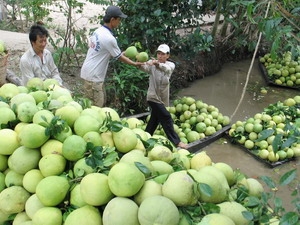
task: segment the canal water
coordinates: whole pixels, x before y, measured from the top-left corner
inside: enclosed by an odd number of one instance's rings
[[[278,101],[283,101],[288,98],[300,94],[299,90],[270,86],[268,86],[260,70],[257,59],[253,65],[248,77],[248,73],[251,63],[251,59],[236,62],[232,62],[224,64],[219,72],[215,74],[196,81],[192,82],[189,87],[178,92],[178,97],[191,96],[208,104],[216,106],[223,115],[227,115],[231,118],[232,124],[239,120],[243,121],[250,117],[252,117],[257,113],[262,112],[265,107]],[[299,157],[295,160],[289,162],[275,167],[271,167],[256,159],[242,148],[231,143],[226,135],[198,151],[205,151],[212,158],[213,162],[224,162],[229,164],[235,169],[239,169],[249,177],[259,178],[261,176],[270,176],[278,185],[278,190],[275,195],[282,199],[285,209],[290,210],[294,210],[294,205],[290,202],[296,197],[291,197],[292,191],[299,185],[300,179],[300,161]],[[278,182],[280,177],[286,172],[289,171],[297,167],[297,180],[286,186],[280,186]],[[262,94],[261,89],[266,89],[268,93]],[[266,186],[266,191],[270,191]]]

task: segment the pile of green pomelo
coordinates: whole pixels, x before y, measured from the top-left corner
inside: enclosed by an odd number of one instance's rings
[[[251,178],[223,162],[213,162],[206,152],[191,153],[183,149],[177,149],[161,134],[149,135],[140,125],[144,125],[140,120],[121,118],[114,109],[107,107],[99,107],[83,103],[82,99],[75,99],[69,90],[59,86],[55,80],[50,79],[43,81],[38,78],[32,78],[25,87],[7,83],[0,88],[0,125],[0,224],[27,225],[102,225],[189,225],[193,224],[206,225],[248,225],[263,214],[268,214],[274,225],[279,223],[278,219],[272,217],[272,209],[258,210],[248,203],[254,200],[259,201],[264,190],[263,186],[257,179]],[[184,98],[175,103],[174,107],[181,112],[189,111],[192,115],[186,115],[179,121],[188,120],[195,116],[197,122],[205,121],[204,114],[211,120],[217,119],[220,124],[230,124],[213,106],[203,107],[203,102],[198,102],[188,98]],[[189,110],[182,109],[184,104],[189,105]],[[198,105],[200,111],[193,115]],[[191,110],[192,105],[195,109]]]

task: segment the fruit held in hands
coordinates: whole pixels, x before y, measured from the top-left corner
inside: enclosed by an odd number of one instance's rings
[[[138,53],[137,48],[135,46],[132,46],[128,47],[125,51],[125,56],[129,57],[127,58],[135,59]]]
[[[142,62],[147,62],[149,58],[148,54],[145,52],[141,52],[139,53],[138,53],[136,57],[137,61]]]

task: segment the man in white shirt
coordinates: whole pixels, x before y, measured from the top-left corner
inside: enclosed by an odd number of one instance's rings
[[[102,107],[106,104],[106,98],[104,84],[105,79],[110,59],[115,58],[113,59],[119,60],[127,64],[135,66],[139,66],[143,64],[143,63],[133,61],[124,55],[118,46],[117,41],[112,32],[116,28],[118,27],[122,19],[128,17],[116,6],[109,6],[106,10],[103,20],[105,24],[96,29],[90,38],[89,47],[86,58],[82,66],[81,71],[81,76],[84,80],[84,88],[86,97],[92,100],[94,105]]]
[[[28,80],[34,77],[38,77],[44,80],[50,78],[56,79],[61,86],[63,82],[61,78],[57,67],[54,62],[52,55],[50,51],[46,49],[47,41],[49,34],[45,27],[39,24],[36,24],[31,27],[29,35],[29,39],[31,44],[31,46],[22,56],[20,60],[20,67],[22,78],[22,85],[26,86]]]

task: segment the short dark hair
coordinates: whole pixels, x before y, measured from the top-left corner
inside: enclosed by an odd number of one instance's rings
[[[42,25],[38,24],[33,24],[35,25],[32,25],[30,29],[29,38],[30,42],[35,42],[37,40],[37,36],[44,36],[48,37],[49,35],[49,34],[46,28]]]

